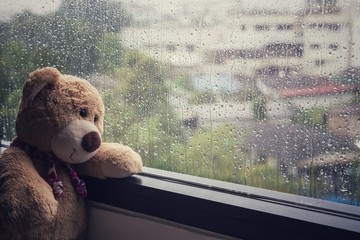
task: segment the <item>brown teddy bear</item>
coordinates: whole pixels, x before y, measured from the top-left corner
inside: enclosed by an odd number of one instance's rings
[[[129,147],[114,143],[102,143],[101,134],[103,130],[104,108],[101,98],[96,89],[86,81],[70,75],[63,75],[55,68],[46,67],[35,71],[31,73],[25,83],[16,121],[16,137],[9,148],[0,156],[0,239],[34,239],[38,240],[71,239],[82,239],[86,238],[87,219],[84,198],[86,194],[86,186],[79,176],[86,175],[100,178],[111,177],[122,178],[142,171],[141,157]]]

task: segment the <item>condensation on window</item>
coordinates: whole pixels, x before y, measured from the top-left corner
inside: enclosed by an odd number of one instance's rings
[[[4,0],[0,12],[0,137],[6,140],[13,139],[16,111],[23,81],[27,73],[43,66],[54,66],[64,73],[77,75],[87,79],[100,90],[106,107],[104,140],[125,143],[140,153],[146,166],[182,173],[359,206],[360,198],[360,0],[300,0],[296,1],[276,0],[190,0],[173,1],[151,0],[94,0],[12,1]]]

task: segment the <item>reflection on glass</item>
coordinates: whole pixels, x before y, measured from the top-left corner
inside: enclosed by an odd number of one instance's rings
[[[56,0],[45,12],[22,11],[22,6],[8,2],[5,6],[13,11],[1,11],[0,36],[1,136],[10,140],[14,135],[14,121],[18,99],[24,77],[30,71],[42,66],[55,66],[65,73],[80,75],[90,80],[102,93],[107,108],[105,135],[106,141],[120,141],[130,145],[140,152],[147,166],[258,187],[356,205],[360,205],[360,98],[359,94],[360,76],[360,2],[355,0],[338,1],[334,0],[264,1],[259,0],[195,1],[184,1],[165,2],[160,0],[122,1],[96,0]]]

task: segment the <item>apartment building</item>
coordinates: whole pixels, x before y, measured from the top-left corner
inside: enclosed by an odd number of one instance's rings
[[[345,2],[329,1],[328,5],[323,6],[316,3],[318,1],[306,1],[303,7],[294,12],[270,10],[248,11],[227,4],[222,10],[224,18],[215,22],[199,22],[196,26],[191,23],[185,23],[172,18],[170,22],[158,22],[149,26],[126,28],[121,34],[121,39],[126,46],[136,48],[161,61],[180,67],[194,68],[198,72],[208,72],[229,73],[240,76],[252,76],[262,74],[281,76],[289,74],[323,76],[335,75],[349,67],[358,64],[353,54],[357,46],[354,42],[359,38],[353,24],[358,17],[356,13],[350,10]]]

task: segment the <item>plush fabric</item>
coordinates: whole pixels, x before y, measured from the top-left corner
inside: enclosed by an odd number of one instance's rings
[[[81,175],[86,175],[102,178],[111,177],[122,178],[141,172],[142,168],[141,157],[129,147],[118,143],[102,143],[101,136],[103,131],[104,107],[101,98],[96,89],[85,80],[69,75],[62,75],[57,69],[48,67],[34,71],[30,74],[24,85],[23,92],[16,121],[16,137],[11,147],[4,151],[0,158],[0,239],[52,239],[85,239],[87,230],[87,216],[84,198],[86,194],[86,188],[81,179]]]

